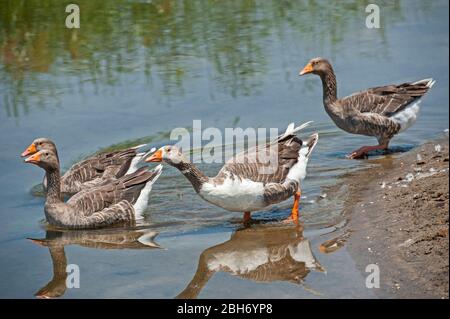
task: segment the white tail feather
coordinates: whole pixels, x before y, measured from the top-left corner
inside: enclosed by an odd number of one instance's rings
[[[148,205],[148,199],[153,185],[162,173],[162,166],[160,163],[153,171],[155,172],[155,176],[147,182],[143,189],[142,189],[140,194],[136,202],[133,206],[135,210],[135,216],[136,220],[143,219],[143,215],[142,214],[145,210]]]
[[[142,144],[138,145],[130,148],[135,150],[138,149],[147,145],[148,144]]]
[[[283,137],[290,135],[292,135],[301,130],[309,126],[314,121],[309,121],[305,123],[304,123],[299,126],[295,128],[295,127],[294,123],[290,123],[287,128],[285,132],[282,136]]]
[[[126,173],[126,175],[133,173],[137,170],[138,166],[138,164],[145,154],[144,152],[140,153],[137,153],[133,159],[132,160],[130,164],[130,166]]]
[[[423,79],[415,82],[411,84],[413,84],[414,85],[422,83],[426,83],[426,85],[428,88],[432,88],[432,86],[437,82],[432,78],[426,78],[428,79]]]

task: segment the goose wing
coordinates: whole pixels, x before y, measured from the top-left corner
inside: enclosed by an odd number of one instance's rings
[[[344,98],[338,101],[344,106],[347,106],[357,110],[362,113],[372,113],[384,116],[389,117],[401,111],[415,100],[420,98],[427,93],[434,83],[433,79],[426,79],[412,83],[405,83],[397,85],[390,85],[371,88],[354,94]]]
[[[158,176],[155,171],[149,171],[147,167],[142,167],[132,174],[126,175],[118,179],[106,184],[79,192],[70,198],[66,203],[79,211],[81,211],[87,216],[91,215],[96,212],[99,212],[119,202],[124,200],[128,202],[132,205],[136,202],[142,190],[145,186],[147,182]]]
[[[291,168],[297,163],[299,155],[299,151],[302,145],[302,140],[295,135],[299,130],[307,126],[310,122],[295,128],[292,124],[288,126],[287,131],[272,141],[261,146],[257,146],[237,154],[226,163],[219,172],[216,178],[225,178],[229,176],[233,178],[248,179],[255,182],[260,182],[264,184],[271,183],[282,183],[285,179]]]
[[[107,178],[116,177],[116,178],[124,176],[131,164],[132,159],[138,154],[136,148],[129,148],[131,149],[98,154],[73,165],[62,177],[64,183],[70,185],[77,182],[79,183],[83,183],[91,181],[97,178]]]

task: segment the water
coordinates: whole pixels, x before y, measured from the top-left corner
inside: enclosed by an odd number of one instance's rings
[[[343,172],[370,164],[365,161],[344,160],[345,154],[358,147],[375,142],[369,138],[350,135],[337,129],[322,109],[320,80],[314,76],[298,77],[298,71],[311,57],[324,56],[331,60],[337,74],[339,96],[377,85],[434,77],[437,83],[423,101],[421,116],[414,126],[394,139],[391,146],[403,151],[434,137],[448,127],[448,2],[398,1],[381,2],[381,29],[366,29],[364,0],[332,4],[324,1],[78,1],[81,11],[81,28],[75,31],[64,28],[64,4],[59,1],[1,1],[0,20],[1,61],[0,66],[0,160],[2,189],[0,193],[0,297],[32,298],[34,294],[70,297],[174,297],[184,291],[190,296],[209,297],[275,297],[300,298],[335,297],[375,297],[364,285],[364,274],[359,273],[345,247],[330,254],[321,253],[318,246],[326,240],[338,236],[345,221],[338,196],[319,197]],[[203,128],[252,127],[285,128],[289,122],[315,121],[312,130],[320,132],[320,139],[310,162],[308,178],[304,182],[301,209],[305,230],[285,229],[273,221],[288,216],[292,202],[286,202],[253,215],[260,223],[249,230],[239,230],[239,214],[226,212],[199,199],[187,181],[174,168],[166,167],[152,193],[143,228],[160,233],[154,241],[164,249],[136,247],[135,229],[116,229],[104,232],[55,232],[42,225],[44,198],[33,195],[33,189],[41,180],[43,171],[22,162],[18,155],[35,137],[46,136],[56,141],[64,168],[99,150],[126,144],[148,142],[156,146],[166,144],[174,127],[191,128],[194,119],[201,119]],[[260,264],[265,273],[242,278],[230,266],[205,277],[205,271],[197,271],[200,255],[226,263],[227,256],[239,255],[240,246],[264,261],[276,250],[282,257],[277,264]],[[81,274],[81,289],[62,289],[64,255],[67,263],[78,264]],[[327,273],[287,254],[296,247],[310,247],[314,258]],[[201,291],[185,290],[194,277],[203,283]],[[213,176],[221,166],[201,164],[200,169]],[[39,246],[25,238],[47,238],[50,248]],[[241,266],[250,270],[249,260],[242,257]],[[293,272],[299,282],[291,282]]]

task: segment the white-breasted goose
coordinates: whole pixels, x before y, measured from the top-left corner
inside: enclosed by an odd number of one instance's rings
[[[347,158],[361,158],[373,150],[386,150],[392,137],[408,128],[416,121],[420,106],[420,98],[428,92],[435,82],[432,78],[409,83],[396,84],[370,88],[340,99],[337,98],[337,86],[335,74],[329,61],[319,57],[313,59],[300,71],[300,75],[312,73],[321,77],[323,89],[323,103],[326,111],[337,126],[343,130],[350,133],[376,137],[379,144],[375,146],[364,146],[351,153]]]
[[[127,149],[97,154],[79,162],[71,166],[69,170],[64,173],[61,178],[61,192],[67,194],[74,194],[84,189],[99,185],[111,179],[118,178],[122,176],[136,171],[138,162],[144,154],[137,151],[142,145]],[[41,150],[51,150],[58,158],[58,153],[54,142],[47,138],[36,138],[20,156],[25,157],[31,155]],[[47,187],[47,181],[44,175],[43,185],[45,190]]]
[[[108,183],[78,192],[65,203],[61,195],[61,182],[58,157],[51,150],[42,150],[25,159],[25,162],[37,165],[45,170],[48,184],[44,209],[46,218],[49,224],[62,228],[75,229],[99,228],[121,223],[133,223],[138,219],[142,218],[142,213],[148,203],[148,197],[153,184],[161,174],[162,168],[161,164],[150,172],[146,167],[139,168],[136,172],[123,176]]]
[[[295,200],[290,219],[296,222],[298,221],[298,207],[300,196],[300,181],[305,178],[307,162],[312,151],[318,140],[318,134],[311,135],[310,139],[305,143],[296,136],[297,132],[311,122],[295,128],[292,122],[284,134],[279,136],[274,140],[262,146],[252,148],[236,155],[227,162],[215,177],[208,177],[204,174],[182,154],[181,150],[175,146],[163,146],[144,161],[148,162],[159,162],[163,161],[176,168],[189,180],[198,194],[205,200],[229,211],[244,212],[244,222],[248,222],[252,211],[260,210],[270,205],[279,203],[293,196]]]

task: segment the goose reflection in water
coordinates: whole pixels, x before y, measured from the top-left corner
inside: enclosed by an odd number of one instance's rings
[[[67,231],[47,230],[45,239],[36,239],[28,238],[33,242],[44,247],[48,247],[52,261],[53,267],[53,277],[47,284],[35,293],[35,296],[39,298],[53,298],[63,296],[66,290],[66,280],[68,273],[66,272],[67,262],[66,254],[64,249],[66,245],[78,245],[84,247],[99,249],[149,249],[162,248],[153,241],[158,233],[147,229],[121,229],[95,230],[73,230]]]
[[[260,282],[284,281],[302,285],[306,276],[312,271],[326,272],[324,268],[318,261],[313,254],[309,240],[303,237],[303,230],[300,225],[292,226],[281,226],[259,225],[236,231],[229,240],[221,244],[206,249],[200,256],[197,270],[192,280],[187,286],[176,298],[189,299],[196,298],[212,276],[217,272],[225,272],[244,279]]]

